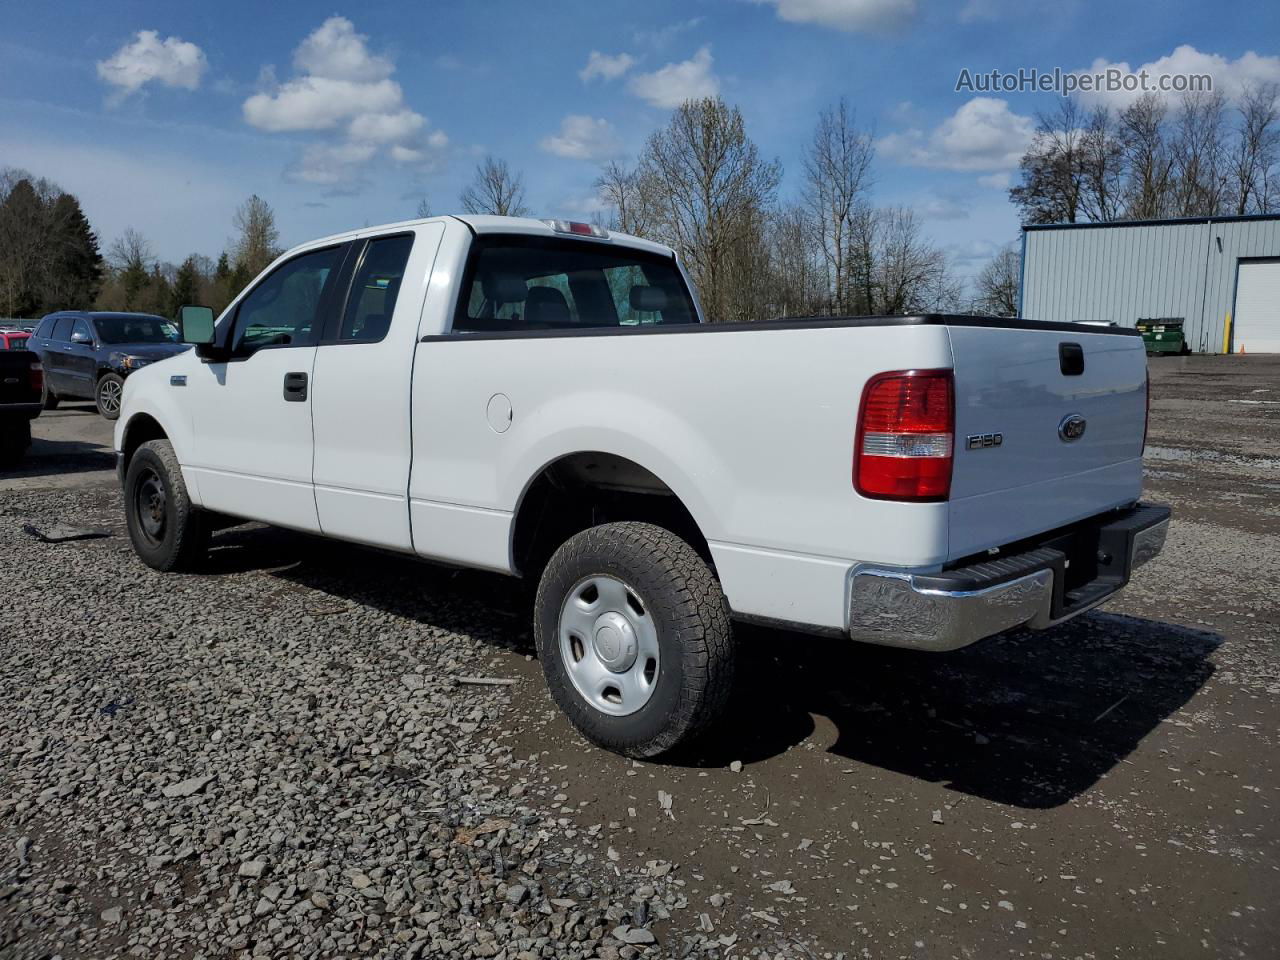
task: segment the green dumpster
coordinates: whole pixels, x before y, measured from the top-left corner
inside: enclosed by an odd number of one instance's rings
[[[1138,320],[1136,325],[1142,336],[1147,354],[1189,354],[1190,350],[1186,342],[1184,332],[1184,318],[1145,318]]]

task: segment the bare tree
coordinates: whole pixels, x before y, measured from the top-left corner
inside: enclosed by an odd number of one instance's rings
[[[621,232],[638,236],[648,236],[653,228],[658,213],[653,196],[653,181],[644,177],[638,168],[630,168],[618,160],[610,160],[603,167],[594,184],[597,194],[609,209],[608,226]]]
[[[959,296],[948,276],[949,266],[945,255],[923,237],[919,222],[910,208],[894,207],[881,211],[875,270],[876,286],[878,295],[877,312],[887,315],[908,313],[914,310],[934,309],[945,299],[956,300]]]
[[[1280,159],[1280,131],[1276,128],[1280,117],[1280,85],[1273,83],[1259,83],[1246,87],[1237,109],[1240,115],[1238,137],[1234,153],[1230,160],[1235,214],[1270,213],[1280,199],[1275,193],[1275,169]]]
[[[116,280],[123,292],[122,307],[126,310],[139,309],[144,294],[150,282],[153,269],[157,264],[149,243],[142,234],[130,226],[109,247],[107,259],[116,275]]]
[[[271,208],[264,200],[255,194],[246,200],[237,210],[232,221],[238,235],[233,245],[233,254],[237,271],[246,282],[260,272],[279,255],[279,234]]]
[[[478,215],[486,214],[504,216],[528,216],[529,210],[524,206],[525,196],[522,174],[512,172],[505,160],[487,156],[477,166],[473,182],[464,189],[460,196],[460,202],[465,212]]]
[[[771,312],[784,316],[813,315],[825,310],[829,299],[828,266],[822,251],[814,242],[817,231],[810,208],[806,203],[777,209],[768,216],[765,240],[769,258],[768,271],[768,299]]]
[[[419,201],[416,208],[416,219],[425,219],[432,216],[429,200],[425,195]]]
[[[858,129],[854,116],[843,97],[837,104],[821,113],[811,141],[804,154],[804,196],[810,212],[813,230],[821,246],[831,285],[831,307],[837,313],[851,312],[852,298],[848,292],[850,247],[860,204],[871,184],[871,166],[874,153],[873,138],[869,132]]]
[[[1222,142],[1226,99],[1220,91],[1211,94],[1197,93],[1184,95],[1180,102],[1171,149],[1173,177],[1173,215],[1178,216],[1208,216],[1220,213],[1226,188]]]
[[[640,176],[653,184],[657,210],[656,235],[679,251],[693,275],[709,318],[714,322],[760,317],[761,303],[734,281],[743,277],[742,265],[757,252],[764,211],[772,206],[782,169],[776,161],[761,161],[756,145],[747,137],[740,111],[716,97],[687,101],[675,110],[668,124],[650,135],[640,166]]]
[[[1128,107],[1119,116],[1120,137],[1123,145],[1126,171],[1124,216],[1133,219],[1154,219],[1165,215],[1169,202],[1169,189],[1173,163],[1167,145],[1164,129],[1167,106],[1163,100],[1153,93],[1147,93]]]
[[[850,299],[849,312],[855,315],[871,315],[877,312],[878,300],[876,268],[877,250],[883,217],[881,213],[865,203],[859,203],[852,221],[850,254],[847,263],[848,283],[846,288]]]
[[[1009,197],[1021,210],[1023,223],[1077,222],[1082,212],[1081,207],[1084,178],[1082,162],[1083,118],[1075,101],[1065,99],[1060,101],[1056,114],[1040,114],[1032,144],[1020,162],[1021,182],[1010,189]]]
[[[1021,265],[1020,254],[1016,246],[1012,244],[1003,248],[983,267],[975,281],[976,307],[989,315],[1004,317],[1015,316],[1017,312]]]
[[[1107,107],[1099,107],[1092,112],[1079,139],[1079,162],[1081,183],[1080,198],[1080,212],[1088,219],[1095,222],[1103,222],[1117,219],[1121,212],[1124,171],[1124,146],[1120,138],[1115,119]]]

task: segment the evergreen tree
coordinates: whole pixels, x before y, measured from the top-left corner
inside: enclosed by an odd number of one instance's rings
[[[192,255],[185,259],[177,271],[170,295],[170,304],[169,315],[176,317],[182,305],[193,305],[199,302],[199,287],[201,278],[196,256]]]
[[[13,317],[38,315],[41,304],[39,291],[41,248],[43,243],[45,219],[43,202],[29,179],[22,179],[16,183],[0,205],[0,314]]]
[[[145,312],[168,316],[173,294],[172,287],[165,266],[155,262],[152,267],[148,280],[146,293],[141,308]]]
[[[92,306],[102,286],[103,278],[103,260],[97,239],[75,196],[63,193],[52,204],[49,238],[52,249],[42,297],[42,312],[66,309],[87,309]]]

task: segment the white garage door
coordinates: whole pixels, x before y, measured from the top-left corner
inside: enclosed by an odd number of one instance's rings
[[[1239,263],[1234,324],[1234,348],[1236,352],[1259,353],[1280,353],[1280,261],[1260,261]]]

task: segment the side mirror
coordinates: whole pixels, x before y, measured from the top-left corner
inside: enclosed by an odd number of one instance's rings
[[[74,331],[71,336],[70,343],[81,344],[92,344],[92,337],[81,331]]]
[[[212,309],[204,306],[185,305],[180,308],[179,315],[179,325],[182,335],[183,342],[195,345],[208,345],[214,343],[215,333],[215,318]]]

